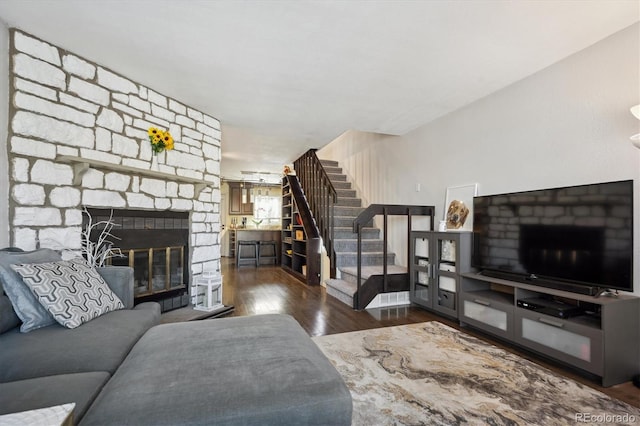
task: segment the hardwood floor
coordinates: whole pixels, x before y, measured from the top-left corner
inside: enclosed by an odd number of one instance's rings
[[[273,313],[280,313],[292,315],[311,336],[324,335],[429,321],[438,321],[460,330],[458,323],[413,306],[385,308],[362,311],[355,311],[331,296],[327,295],[323,287],[317,286],[310,287],[299,281],[284,271],[278,266],[261,266],[257,268],[250,266],[236,268],[232,259],[222,257],[222,272],[224,279],[223,304],[234,305],[236,310],[228,316],[243,316]],[[603,388],[596,383],[563,367],[546,361],[530,353],[495,340],[473,330],[465,328],[465,332],[523,357],[563,375],[640,408],[640,390],[629,382],[607,388]]]
[[[389,309],[379,309],[368,311],[355,311],[331,296],[327,295],[323,287],[317,286],[307,286],[277,266],[261,266],[257,268],[249,266],[236,267],[230,260],[222,258],[222,271],[224,279],[223,304],[236,306],[233,316],[241,316],[274,313],[282,313],[292,315],[311,336],[323,335],[435,320],[437,317],[421,309],[414,307],[405,307]]]

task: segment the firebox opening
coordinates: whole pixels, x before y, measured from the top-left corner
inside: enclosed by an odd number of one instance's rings
[[[189,279],[189,212],[164,211],[118,210],[87,208],[94,223],[111,219],[114,224],[112,232],[115,238],[111,242],[123,252],[123,257],[111,258],[111,264],[117,266],[128,266],[134,269],[134,303],[138,304],[147,301],[155,301],[160,302],[163,312],[185,306],[189,303],[188,287]],[[101,229],[97,228],[91,235],[91,239],[95,241]],[[89,219],[85,214],[83,220],[85,228]]]

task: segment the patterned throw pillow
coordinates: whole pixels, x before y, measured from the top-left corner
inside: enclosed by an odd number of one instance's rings
[[[124,308],[122,302],[112,291],[101,276],[81,258],[75,258],[70,260],[35,264],[19,264],[11,265],[12,269],[16,271],[42,304],[52,315],[57,322],[68,328],[74,328],[105,313]]]
[[[24,264],[53,262],[62,260],[60,253],[51,249],[45,248],[27,252],[19,252],[4,249],[0,250],[0,281],[2,281],[4,292],[9,298],[15,312],[21,321],[20,331],[25,333],[57,323],[50,313],[42,306],[28,286],[24,282],[20,275],[10,268],[11,264]]]

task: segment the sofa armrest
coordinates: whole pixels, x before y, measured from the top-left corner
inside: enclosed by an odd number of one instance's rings
[[[110,266],[106,267],[95,268],[103,278],[114,293],[120,298],[126,309],[131,309],[134,305],[134,282],[133,269],[125,266]]]

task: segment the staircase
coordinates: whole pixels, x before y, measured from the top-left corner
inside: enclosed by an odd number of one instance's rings
[[[336,203],[333,207],[334,221],[334,236],[333,245],[336,256],[336,269],[340,272],[336,273],[340,278],[325,280],[327,293],[354,308],[354,296],[357,290],[357,234],[353,229],[354,220],[364,209],[360,200],[349,182],[336,161],[322,160],[320,161],[336,191],[338,198]],[[374,275],[383,275],[384,247],[384,241],[380,237],[380,229],[374,227],[373,220],[362,229],[362,251],[361,284]],[[391,279],[407,280],[407,267],[395,265],[395,253],[387,253],[387,272]]]

